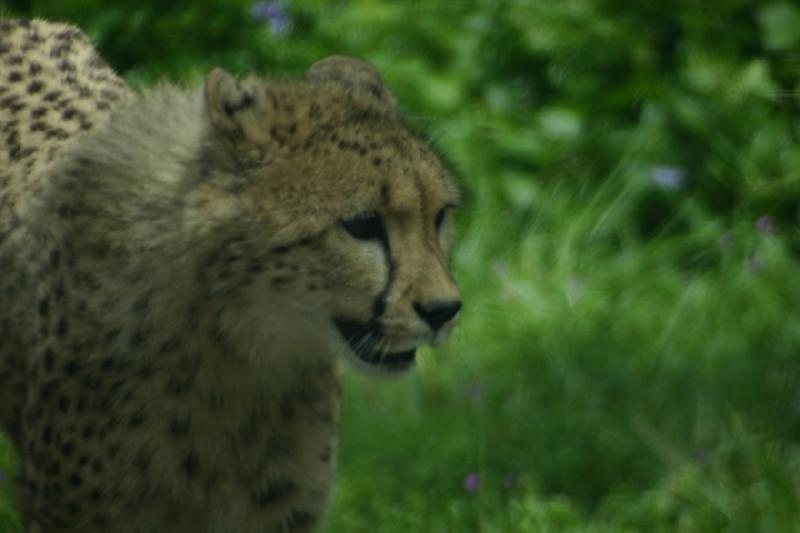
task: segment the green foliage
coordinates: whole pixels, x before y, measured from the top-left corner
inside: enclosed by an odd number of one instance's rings
[[[345,390],[340,471],[327,531],[518,531],[795,532],[800,521],[800,267],[800,144],[798,138],[800,8],[788,1],[720,0],[713,2],[607,0],[309,1],[285,2],[291,29],[280,31],[252,16],[250,2],[126,2],[43,0],[0,2],[2,12],[72,20],[87,31],[107,58],[132,84],[148,84],[163,76],[195,82],[215,64],[240,72],[296,73],[327,53],[363,56],[379,69],[413,125],[426,131],[462,176],[468,193],[454,265],[465,296],[464,318],[447,349],[423,354],[419,372],[395,383],[349,374]],[[462,485],[469,474],[478,473],[478,488]],[[0,530],[8,519],[7,504],[0,503]],[[0,453],[0,470],[12,464]]]

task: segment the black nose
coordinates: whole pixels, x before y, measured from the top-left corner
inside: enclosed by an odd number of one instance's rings
[[[418,303],[414,303],[413,307],[417,313],[431,328],[435,332],[439,330],[443,325],[454,317],[460,311],[462,304],[460,300],[445,302],[436,302],[424,306]]]

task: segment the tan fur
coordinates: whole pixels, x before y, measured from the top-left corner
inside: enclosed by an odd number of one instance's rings
[[[339,395],[338,360],[342,355],[363,369],[391,374],[410,368],[417,345],[444,340],[457,317],[460,297],[446,265],[453,234],[447,211],[458,204],[457,186],[425,143],[408,132],[396,115],[394,99],[369,64],[338,56],[315,63],[301,80],[238,80],[219,68],[209,73],[203,88],[191,91],[163,85],[137,96],[102,62],[78,29],[41,21],[0,21],[0,298],[0,423],[22,452],[18,500],[28,531],[253,533],[314,530],[325,507],[333,475]]]

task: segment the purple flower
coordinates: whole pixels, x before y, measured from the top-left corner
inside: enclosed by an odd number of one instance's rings
[[[733,239],[733,235],[729,232],[725,232],[718,238],[717,243],[720,248],[724,249],[728,247],[731,243]]]
[[[756,221],[755,226],[757,230],[764,234],[774,234],[776,231],[776,226],[773,217],[767,214],[764,214]]]
[[[509,490],[513,488],[516,483],[517,479],[516,475],[512,473],[513,474],[508,474],[504,477],[503,484],[504,487]]]
[[[477,381],[469,383],[465,386],[465,393],[468,398],[472,400],[478,400],[483,394],[483,385]]]
[[[292,22],[287,13],[285,6],[282,2],[261,1],[252,5],[250,10],[251,16],[256,22],[269,23],[274,34],[281,35],[287,33],[292,29]]]
[[[683,189],[685,184],[686,172],[682,169],[674,167],[664,166],[660,166],[654,168],[651,174],[651,180],[657,187],[663,190],[673,191]]]
[[[500,260],[494,262],[492,266],[495,276],[499,278],[507,278],[509,269],[508,264],[504,261]]]
[[[462,484],[465,490],[470,493],[474,493],[478,491],[480,483],[480,478],[478,472],[470,472],[464,479]]]
[[[763,263],[758,257],[754,256],[749,258],[747,262],[747,266],[750,271],[754,273],[760,273],[767,269]]]

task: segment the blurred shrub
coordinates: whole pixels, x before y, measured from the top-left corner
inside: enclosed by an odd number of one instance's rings
[[[217,63],[238,71],[295,71],[322,55],[336,51],[364,56],[376,64],[407,106],[437,120],[441,140],[458,164],[491,183],[481,187],[481,203],[493,196],[511,211],[511,222],[546,213],[539,187],[565,187],[581,201],[610,179],[616,192],[633,195],[619,226],[609,228],[609,240],[691,234],[708,215],[721,218],[723,226],[734,220],[753,222],[767,213],[800,254],[800,241],[794,228],[800,219],[800,146],[797,126],[799,95],[800,8],[787,1],[721,0],[712,5],[694,2],[616,0],[520,0],[440,2],[380,2],[367,0],[325,3],[303,0],[288,2],[203,1],[166,3],[153,0],[132,2],[40,0],[0,2],[7,11],[71,20],[89,32],[114,66],[138,84],[162,76],[193,78]],[[278,32],[267,11],[282,12],[290,23]],[[663,180],[669,171],[681,179]]]

